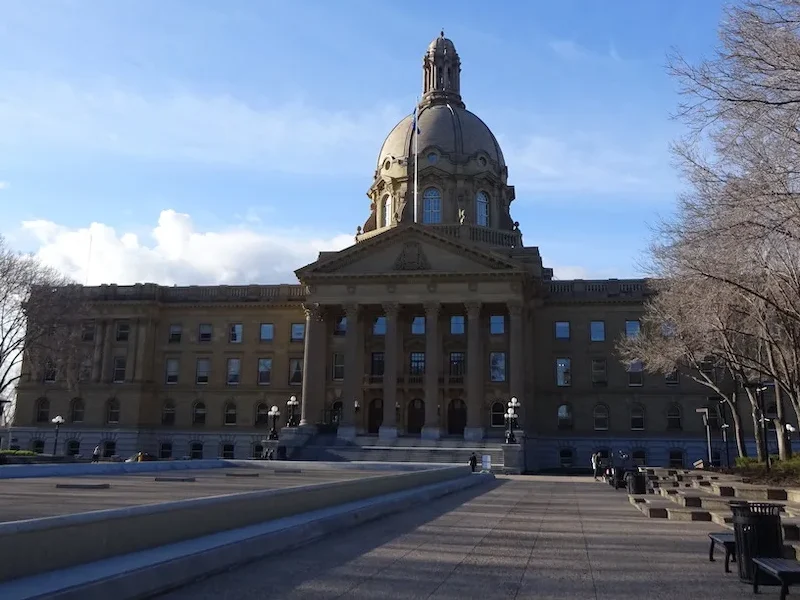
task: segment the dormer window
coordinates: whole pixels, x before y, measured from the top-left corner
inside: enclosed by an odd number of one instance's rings
[[[390,195],[383,196],[382,207],[383,205],[383,227],[389,227],[391,223],[392,209],[392,199]]]
[[[437,224],[441,222],[441,195],[438,189],[434,188],[428,188],[424,191],[423,198],[423,224]]]

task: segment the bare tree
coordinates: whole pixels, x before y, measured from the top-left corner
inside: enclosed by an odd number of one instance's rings
[[[82,287],[73,284],[54,270],[41,264],[36,258],[13,251],[0,236],[0,398],[13,402],[15,389],[21,378],[28,380],[43,379],[60,373],[71,386],[79,378],[81,358],[76,355],[80,348],[81,323],[86,314]],[[29,368],[27,373],[22,372],[24,358]]]

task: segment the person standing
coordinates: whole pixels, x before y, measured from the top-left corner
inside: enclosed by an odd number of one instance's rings
[[[473,452],[470,457],[469,459],[469,463],[471,470],[473,473],[476,471],[477,465],[477,457],[475,453]]]
[[[100,450],[100,445],[97,445],[94,450],[92,456],[92,463],[99,462],[101,449]]]
[[[600,457],[599,452],[594,452],[591,456],[591,461],[593,473],[594,480],[597,481],[599,476],[600,468]]]

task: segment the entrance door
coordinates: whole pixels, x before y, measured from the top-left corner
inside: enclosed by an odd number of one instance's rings
[[[370,434],[378,434],[380,426],[381,426],[383,417],[383,406],[382,399],[377,398],[370,401],[368,408],[368,425],[367,432]]]
[[[331,420],[332,424],[333,424],[338,426],[341,420],[342,411],[343,409],[343,405],[342,401],[337,401],[333,403],[332,408]]]
[[[463,436],[466,425],[467,417],[467,409],[465,403],[460,399],[454,399],[449,403],[448,412],[448,434]]]
[[[407,423],[406,432],[409,434],[420,434],[423,426],[424,425],[425,413],[424,401],[420,399],[414,399],[409,403],[407,413]]]

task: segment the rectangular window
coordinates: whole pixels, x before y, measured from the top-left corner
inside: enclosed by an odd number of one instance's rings
[[[387,325],[385,316],[380,316],[375,319],[373,326],[373,335],[378,336],[382,336],[386,335],[386,331]]]
[[[127,342],[129,338],[130,330],[130,324],[127,322],[117,322],[116,327],[115,338],[117,342]]]
[[[501,335],[505,333],[505,315],[490,315],[490,335]]]
[[[243,339],[243,325],[240,323],[234,323],[229,326],[229,343],[242,343]]]
[[[337,319],[334,326],[334,336],[345,336],[347,329],[347,318],[348,317],[344,316]]]
[[[211,324],[204,323],[199,325],[199,333],[198,338],[199,342],[211,342],[213,335],[213,328]]]
[[[81,338],[83,342],[90,342],[94,341],[95,331],[95,324],[93,321],[90,321],[82,323]]]
[[[86,356],[81,363],[79,374],[79,381],[89,381],[91,378],[93,367],[93,360],[92,356]]]
[[[170,324],[169,329],[168,339],[168,343],[180,343],[182,336],[182,324]]]
[[[113,362],[113,367],[112,382],[117,383],[122,383],[125,381],[126,371],[126,364],[127,360],[126,357],[114,357]]]
[[[665,374],[665,383],[669,385],[674,385],[679,384],[679,373],[677,369],[673,369],[670,373]]]
[[[417,316],[413,318],[411,325],[411,335],[425,335],[425,317],[421,316]]]
[[[607,385],[607,360],[604,358],[593,358],[591,364],[591,380],[593,385]]]
[[[625,332],[627,338],[634,338],[638,336],[640,332],[641,325],[639,320],[626,320],[625,325]]]
[[[258,358],[258,385],[269,385],[271,382],[272,358]]]
[[[604,321],[590,321],[590,341],[595,342],[601,342],[605,341],[605,325]]]
[[[628,386],[643,386],[643,365],[641,361],[634,361],[629,365],[628,372]]]
[[[556,358],[556,380],[557,386],[562,387],[571,386],[571,358]]]
[[[46,358],[44,366],[44,374],[43,378],[45,382],[51,383],[56,381],[57,374],[57,370],[55,362],[51,358]]]
[[[449,373],[451,378],[463,378],[465,371],[465,352],[451,352],[449,358]]]
[[[297,358],[291,358],[289,364],[289,381],[290,385],[301,385],[303,378],[303,359]]]
[[[425,371],[425,352],[412,352],[410,355],[410,366],[409,371],[410,375],[415,376],[423,375]]]
[[[166,384],[177,384],[179,380],[179,358],[168,358],[166,361]]]
[[[561,340],[570,340],[570,323],[567,321],[557,321],[555,323],[554,330],[555,338]]]
[[[441,199],[437,191],[435,196],[427,197],[423,197],[423,223],[428,224],[436,224],[441,222]]]
[[[466,332],[465,321],[465,317],[461,315],[457,315],[455,316],[451,316],[450,323],[450,333],[454,335],[462,335]]]
[[[260,323],[260,333],[259,338],[261,342],[269,342],[273,341],[274,337],[274,324],[270,323]]]
[[[159,458],[163,460],[172,458],[172,454],[173,452],[172,447],[172,443],[166,442],[161,442],[159,449]]]
[[[385,359],[384,352],[374,352],[371,354],[371,358],[370,375],[378,377],[382,377],[384,373]]]
[[[490,352],[489,358],[490,366],[490,382],[502,382],[506,381],[506,356],[505,352]]]
[[[344,380],[345,362],[345,357],[343,353],[337,353],[339,352],[333,354],[332,369],[332,379],[335,381],[340,381]]]
[[[238,385],[240,382],[241,360],[240,358],[229,358],[227,361],[227,376],[226,381],[228,385]]]
[[[210,359],[206,358],[198,358],[196,362],[196,384],[206,384],[209,382],[210,368]]]
[[[305,323],[291,323],[291,341],[296,342],[304,340],[305,334]]]

